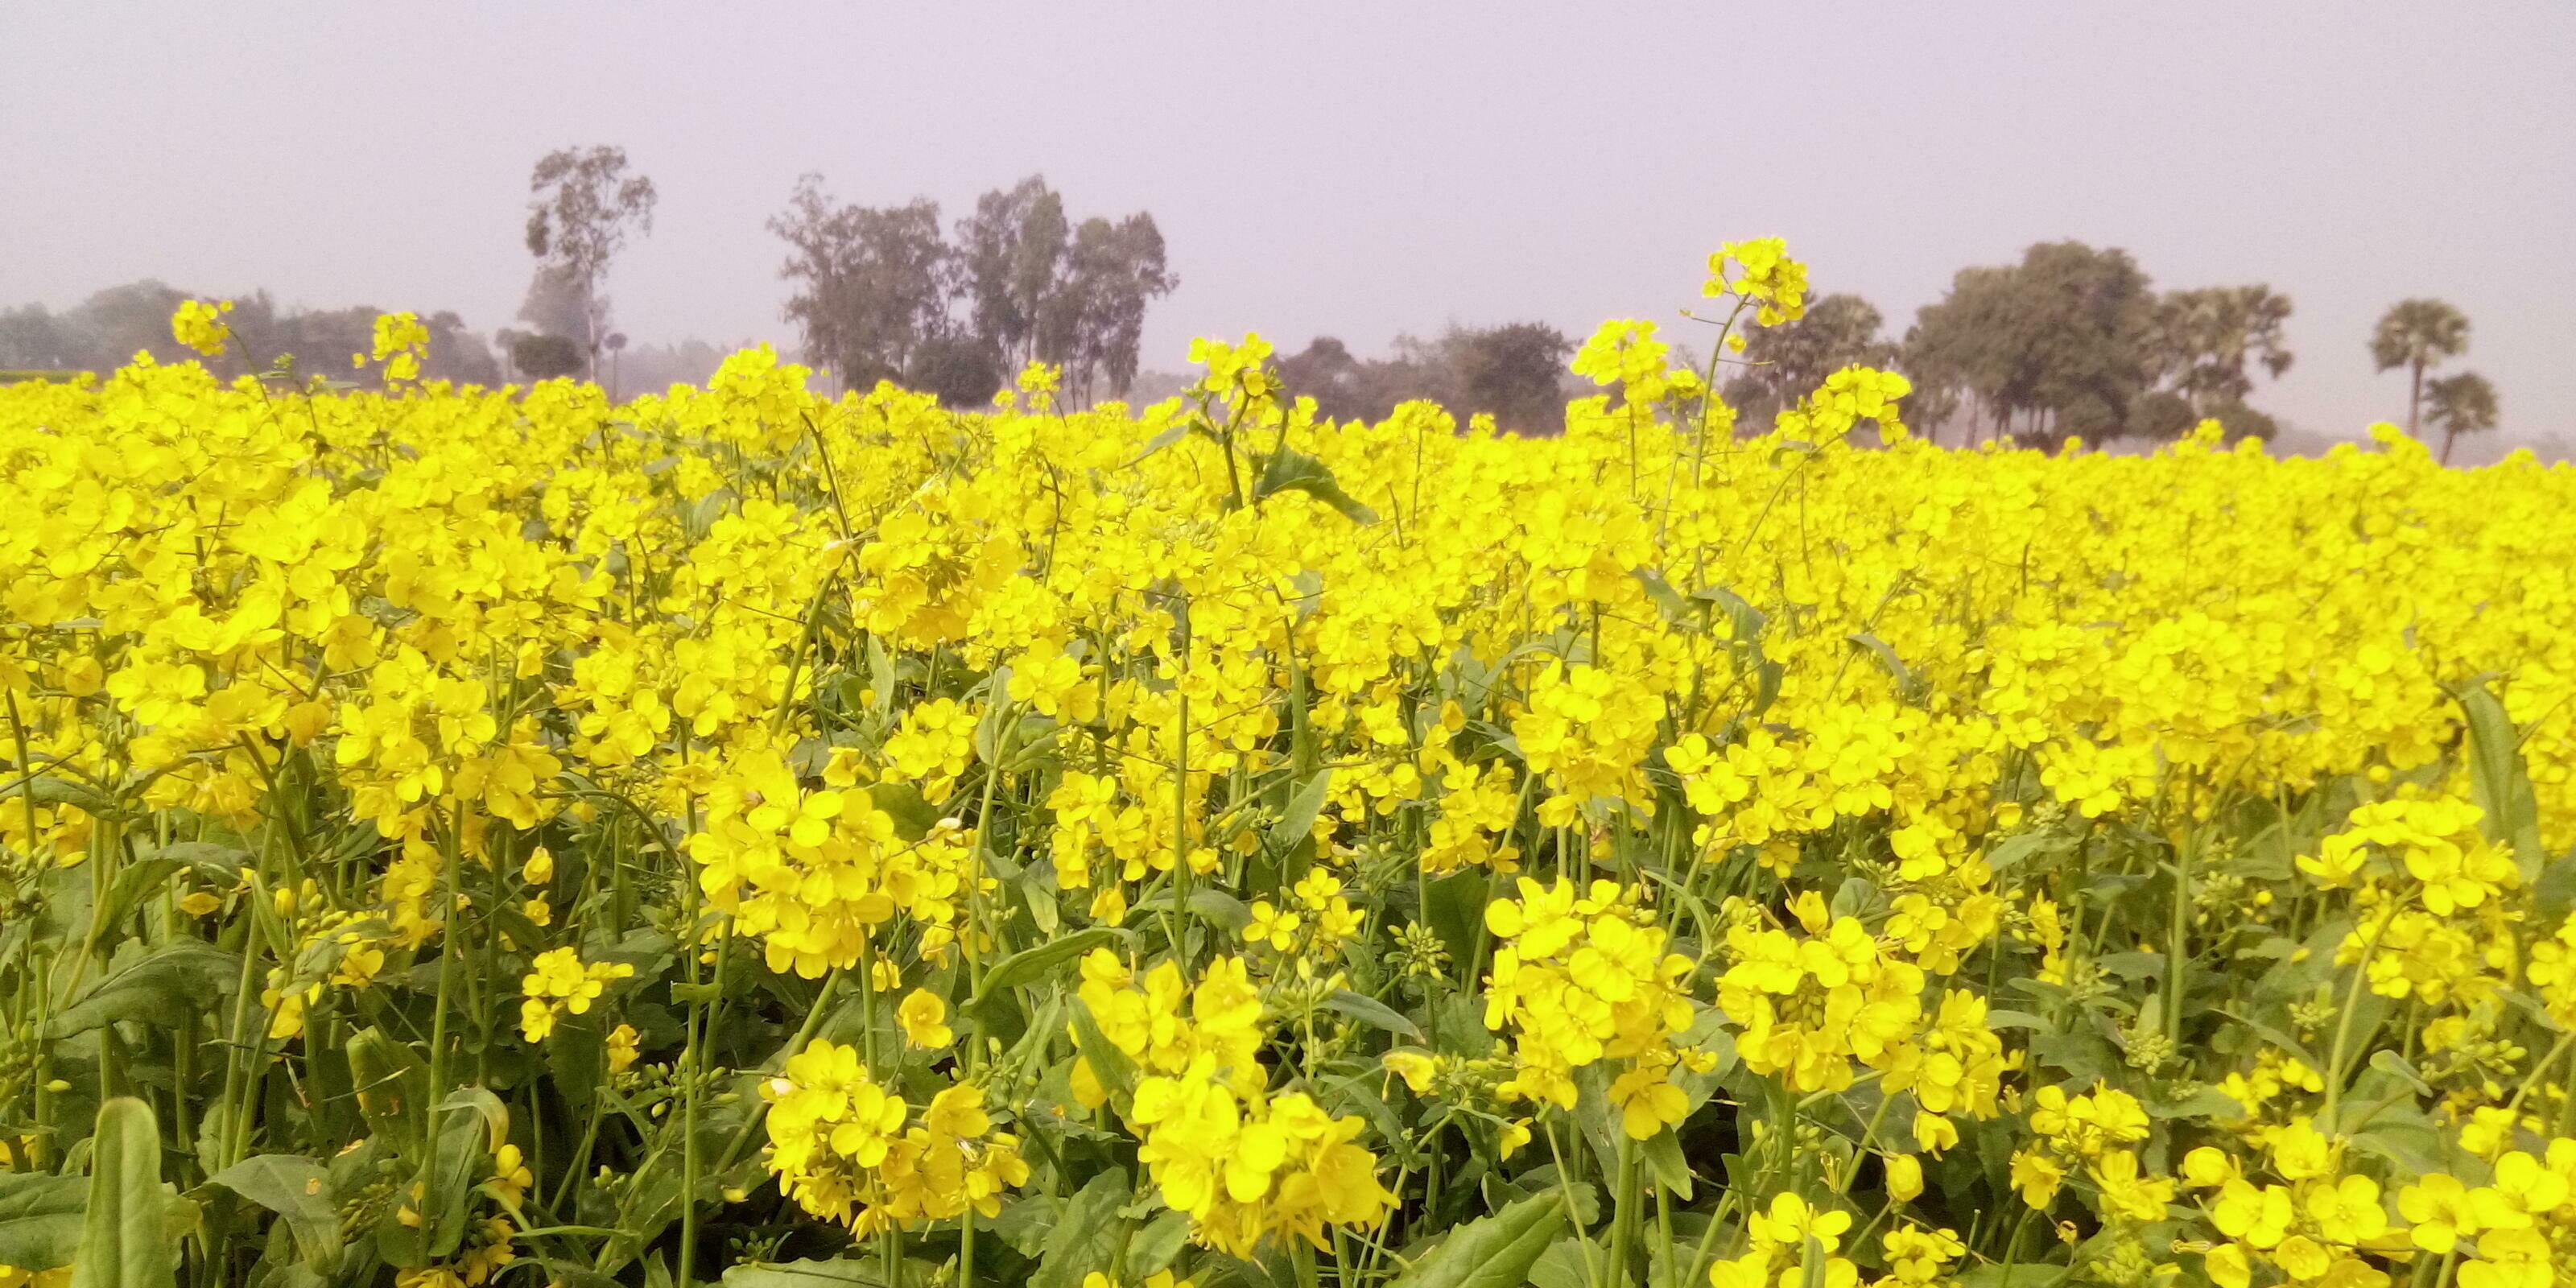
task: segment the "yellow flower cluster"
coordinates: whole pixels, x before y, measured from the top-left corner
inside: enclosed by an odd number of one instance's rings
[[[552,1032],[563,1014],[587,1014],[611,982],[635,975],[632,964],[600,962],[584,964],[575,948],[565,947],[538,953],[522,982],[521,1027],[529,1042],[543,1042]]]
[[[715,907],[731,916],[736,932],[760,937],[772,969],[813,977],[858,964],[871,930],[903,912],[927,927],[923,951],[935,959],[954,941],[954,928],[972,876],[965,839],[953,828],[937,827],[907,841],[894,819],[865,792],[825,786],[809,791],[777,750],[756,746],[711,765],[701,829],[688,842],[703,892]]]
[[[1726,947],[1733,961],[1718,983],[1718,1005],[1741,1030],[1735,1044],[1749,1067],[1758,1073],[1779,1075],[1797,1092],[1839,1091],[1853,1084],[1857,1063],[1880,1070],[1895,1067],[1920,1025],[1925,978],[1922,968],[1886,952],[1876,938],[1854,917],[1829,917],[1820,898],[1810,892],[1795,904],[1804,934],[1794,935],[1784,928],[1738,925],[1729,930]]]
[[[211,303],[191,299],[181,303],[171,319],[173,336],[181,344],[207,357],[220,356],[232,333],[221,318],[235,308],[232,300]]]
[[[1093,1061],[1114,1058],[1144,1071],[1122,1113],[1142,1134],[1138,1154],[1170,1208],[1189,1215],[1194,1236],[1211,1246],[1247,1256],[1264,1235],[1274,1233],[1326,1247],[1329,1226],[1369,1227],[1380,1219],[1394,1198],[1377,1180],[1375,1154],[1355,1141],[1366,1125],[1357,1117],[1334,1117],[1303,1092],[1272,1095],[1257,1055],[1264,1037],[1262,1001],[1240,957],[1218,958],[1192,986],[1168,959],[1139,981],[1117,956],[1104,948],[1082,960],[1079,999],[1116,1054],[1085,1050],[1074,1066],[1072,1088],[1084,1104],[1096,1108],[1110,1100]]]
[[[1709,278],[1702,291],[1705,297],[1736,295],[1758,306],[1757,321],[1762,326],[1774,326],[1803,317],[1808,266],[1788,256],[1785,238],[1769,237],[1726,244],[1708,260]],[[1730,277],[1729,261],[1735,266]]]
[[[1630,1136],[1641,1140],[1681,1120],[1688,1107],[1686,1095],[1669,1081],[1669,1073],[1684,1057],[1672,1039],[1690,1028],[1697,1015],[1685,983],[1695,963],[1667,950],[1667,934],[1641,904],[1638,890],[1599,880],[1581,893],[1565,878],[1546,886],[1524,876],[1517,881],[1520,900],[1497,899],[1484,910],[1485,926],[1500,942],[1486,985],[1485,1025],[1513,1032],[1515,1075],[1496,1089],[1505,1100],[1538,1100],[1571,1109],[1577,1100],[1573,1071],[1605,1059],[1623,1063],[1611,1093]]]
[[[858,1235],[956,1217],[970,1210],[992,1217],[1005,1191],[1025,1183],[1030,1174],[1015,1134],[995,1129],[982,1088],[969,1082],[947,1085],[918,1110],[869,1075],[856,1048],[819,1040],[788,1058],[783,1074],[764,1084],[771,1166],[786,1193],[814,1216],[843,1223]]]

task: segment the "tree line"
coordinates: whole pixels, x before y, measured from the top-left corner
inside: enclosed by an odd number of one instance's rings
[[[2052,447],[2073,438],[2172,440],[2205,419],[2215,419],[2233,436],[2272,439],[2278,422],[2249,403],[2259,378],[2282,376],[2295,360],[2283,334],[2294,302],[2265,283],[2159,291],[2128,252],[2065,241],[2032,245],[2016,264],[1962,268],[1942,298],[1922,308],[1902,336],[1889,336],[1881,311],[1856,295],[1832,294],[1813,299],[1801,320],[1754,332],[1727,395],[1756,424],[1845,364],[1893,366],[1917,385],[1907,419],[1965,444],[1993,437]],[[2445,460],[2457,436],[2495,428],[2497,396],[2486,378],[2468,371],[2426,381],[2426,373],[2466,351],[2469,322],[2455,307],[2436,299],[2409,299],[2392,306],[2375,330],[2368,353],[2377,370],[2410,372],[2409,432],[2429,426],[2443,434]]]
[[[1799,320],[1754,331],[1723,386],[1743,423],[1758,426],[1846,364],[1897,368],[1916,384],[1908,421],[1964,444],[1995,437],[2050,447],[2076,437],[2169,440],[2212,418],[2234,436],[2274,437],[2278,423],[2249,403],[2260,378],[2279,378],[2295,361],[2284,337],[2293,301],[2264,283],[2160,291],[2127,251],[2064,241],[2033,244],[2015,264],[1967,267],[1896,336],[1877,307],[1852,293],[1817,296]],[[797,329],[803,358],[849,389],[894,380],[960,406],[982,405],[1029,361],[1054,364],[1073,403],[1128,396],[1138,382],[1145,313],[1179,284],[1151,213],[1074,218],[1041,175],[981,195],[967,215],[946,225],[934,200],[870,207],[836,200],[819,174],[804,175],[767,227],[788,249],[778,274],[791,287],[781,317]],[[517,320],[488,347],[452,312],[431,313],[427,376],[472,382],[582,375],[620,385],[629,350],[604,288],[611,265],[632,237],[649,235],[659,192],[618,147],[556,149],[532,167],[524,239],[535,265]],[[1362,358],[1326,335],[1278,362],[1283,385],[1335,419],[1381,418],[1402,402],[1424,398],[1519,433],[1551,433],[1561,421],[1572,339],[1544,322],[1521,322],[1398,339],[1384,358]],[[0,369],[110,369],[142,350],[175,360],[166,318],[188,293],[151,280],[112,288],[59,315],[33,304],[0,312]],[[2499,396],[2483,375],[2440,370],[2467,350],[2469,319],[2448,302],[2417,297],[2390,307],[2368,346],[2376,370],[2407,373],[2409,431],[2439,430],[2446,460],[2458,436],[2496,427]],[[286,311],[256,291],[231,316],[241,351],[214,361],[220,372],[322,368],[368,346],[374,308]],[[703,379],[719,354],[694,342],[633,351],[639,381]]]
[[[790,248],[779,275],[793,286],[783,316],[799,328],[805,356],[851,388],[890,379],[969,407],[988,400],[1019,368],[1035,360],[1061,367],[1063,388],[1076,401],[1125,396],[1138,375],[1143,322],[1150,303],[1179,285],[1167,262],[1165,242],[1150,212],[1071,221],[1063,198],[1038,175],[979,196],[972,212],[943,232],[938,204],[924,197],[903,205],[872,208],[834,200],[820,175],[806,174],[768,228]]]

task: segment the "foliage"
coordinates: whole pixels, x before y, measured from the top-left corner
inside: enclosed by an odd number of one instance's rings
[[[1859,296],[1839,293],[1817,297],[1798,321],[1752,332],[1744,352],[1745,374],[1727,385],[1726,395],[1741,413],[1760,420],[1791,406],[1833,372],[1848,366],[1884,367],[1894,364],[1897,347],[1881,338],[1884,321],[1879,311]]]
[[[619,403],[569,380],[504,394],[417,378],[427,326],[393,314],[369,338],[385,390],[227,383],[189,362],[0,393],[0,1254],[8,1288],[110,1273],[207,1285],[974,1285],[1814,1285],[2551,1283],[2576,1273],[2576,633],[2568,629],[2576,479],[2530,462],[2451,472],[2393,427],[2314,461],[2276,461],[2207,422],[2152,456],[1939,450],[1905,427],[1906,377],[1832,370],[1755,436],[1652,322],[1613,320],[1580,347],[1561,438],[1452,433],[1436,408],[1336,423],[1286,391],[1264,340],[1198,341],[1190,390],[1140,412],[1058,411],[1061,372],[1033,364],[997,406],[965,413],[891,386],[826,399],[766,349],[734,354],[708,384]],[[1756,241],[1711,265],[1722,317],[1789,327],[1808,306],[1803,265]],[[190,301],[173,338],[223,353],[233,313]]]
[[[785,317],[799,326],[806,355],[839,375],[847,388],[868,388],[880,380],[904,378],[917,348],[940,337],[946,320],[943,274],[949,251],[942,240],[937,205],[925,199],[885,210],[833,204],[816,174],[801,177],[787,211],[771,220],[770,229],[792,248],[780,275],[798,286],[785,307]]]
[[[2471,323],[2458,309],[2442,300],[2412,297],[2392,305],[2377,323],[2369,346],[2377,370],[2405,369],[2410,377],[2409,433],[2415,433],[2424,403],[2426,372],[2467,351]]]
[[[2063,241],[2031,246],[2017,265],[1965,268],[1943,299],[1923,308],[1903,341],[1900,361],[1925,389],[1921,420],[1938,430],[1959,409],[2000,433],[2046,445],[2126,434],[2169,442],[2203,419],[2221,419],[2232,436],[2272,437],[2271,419],[2245,405],[2254,387],[2249,365],[2277,378],[2293,363],[2283,332],[2293,304],[2262,284],[2157,292],[2127,253]],[[1841,338],[1829,345],[1799,339],[1797,326],[1755,340],[1771,346],[1817,345],[1822,351],[1793,364],[1804,378],[1840,353],[1844,362],[1869,362],[1876,312],[1856,300],[1836,316]],[[1769,390],[1772,397],[1795,396],[1814,380]]]
[[[196,357],[223,377],[283,371],[348,375],[348,355],[367,350],[378,309],[371,307],[293,310],[281,308],[265,290],[238,296],[225,319],[231,338],[217,355],[194,354],[172,336],[170,316],[191,294],[157,281],[140,281],[98,291],[76,307],[57,313],[34,303],[0,312],[0,368],[68,369],[110,372],[145,352],[164,363]],[[433,378],[497,385],[501,371],[491,351],[454,312],[438,311],[422,318],[431,335],[423,370]]]
[[[1332,419],[1384,419],[1406,402],[1428,401],[1469,417],[1489,416],[1498,428],[1524,435],[1554,434],[1561,426],[1566,387],[1565,363],[1574,343],[1554,328],[1542,323],[1526,322],[1479,328],[1452,325],[1432,340],[1399,336],[1386,359],[1359,359],[1336,337],[1317,337],[1298,353],[1278,362],[1278,374],[1290,394],[1314,398],[1318,415]]]
[[[539,380],[580,375],[585,367],[585,358],[578,341],[561,335],[539,333],[514,336],[510,349],[511,365],[523,379]]]
[[[1149,213],[1112,221],[1095,217],[1069,228],[1060,197],[1037,176],[982,196],[973,215],[957,224],[954,243],[942,239],[937,204],[926,199],[883,209],[834,204],[817,175],[806,175],[770,229],[792,248],[780,275],[797,285],[785,315],[800,328],[806,352],[853,390],[897,380],[967,405],[981,404],[1003,384],[1009,370],[1037,361],[1058,367],[1076,400],[1088,405],[1099,380],[1112,396],[1123,396],[1136,376],[1145,307],[1178,284],[1166,266],[1163,240]]]
[[[2240,404],[2254,389],[2247,365],[2252,361],[2276,379],[2290,368],[2294,356],[2286,347],[2283,329],[2294,308],[2290,300],[2262,285],[2167,292],[2158,300],[2146,342],[2153,361],[2164,367],[2176,390],[2200,410]]]
[[[2499,416],[2498,398],[2494,387],[2482,376],[2473,372],[2463,372],[2433,380],[2425,386],[2424,392],[2432,427],[2444,433],[2441,461],[2447,463],[2458,436],[2464,433],[2477,433],[2495,429]]]
[[[538,160],[530,174],[531,204],[524,237],[528,251],[538,260],[541,284],[549,273],[578,300],[582,326],[578,332],[556,331],[578,341],[592,368],[607,332],[606,301],[599,288],[610,263],[623,247],[631,230],[649,234],[658,195],[650,177],[628,173],[628,159],[623,147],[596,145],[554,150]]]

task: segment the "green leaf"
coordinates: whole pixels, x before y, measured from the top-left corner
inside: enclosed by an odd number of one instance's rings
[[[547,1067],[556,1087],[577,1111],[586,1112],[597,1098],[600,1088],[607,1083],[606,1052],[601,1010],[596,1007],[586,1015],[562,1017],[543,1045]]]
[[[768,1264],[740,1263],[724,1271],[721,1282],[725,1288],[887,1288],[881,1262],[870,1260],[801,1260],[795,1262]]]
[[[1693,614],[1689,603],[1659,571],[1645,567],[1631,569],[1631,574],[1646,591],[1668,622],[1679,624],[1688,622]]]
[[[1864,632],[1850,634],[1846,638],[1851,645],[1871,653],[1894,681],[1901,697],[1908,702],[1918,701],[1924,695],[1924,687],[1904,664],[1891,646],[1874,634]]]
[[[1239,933],[1251,920],[1251,911],[1241,900],[1226,892],[1210,889],[1200,889],[1192,892],[1187,902],[1188,909],[1203,920],[1231,936]]]
[[[461,1089],[440,1105],[441,1118],[433,1157],[422,1162],[427,1201],[425,1213],[437,1221],[427,1232],[426,1254],[432,1259],[447,1258],[461,1246],[468,1222],[473,1187],[484,1169],[488,1139],[488,1112],[467,1099],[470,1092],[490,1096],[479,1088]]]
[[[1724,587],[1708,587],[1692,592],[1692,597],[1716,603],[1729,618],[1732,640],[1749,645],[1758,640],[1767,625],[1767,616],[1736,592]]]
[[[169,1200],[160,1178],[160,1143],[155,1115],[145,1101],[119,1096],[101,1105],[92,1142],[91,1173],[81,1240],[73,1261],[71,1288],[175,1288],[177,1243],[168,1230]]]
[[[2403,1104],[2383,1109],[2369,1126],[2349,1137],[2352,1149],[2389,1161],[2403,1172],[2419,1175],[2450,1170],[2454,1162],[2450,1155],[2448,1139],[2421,1112]]]
[[[1257,502],[1283,491],[1301,491],[1331,506],[1356,523],[1371,524],[1377,521],[1376,513],[1343,490],[1330,469],[1320,460],[1283,446],[1272,453],[1253,489],[1253,500]]]
[[[1688,1202],[1694,1193],[1693,1177],[1689,1163],[1680,1146],[1677,1133],[1667,1128],[1641,1144],[1644,1163],[1664,1189],[1672,1192],[1677,1201]]]
[[[1081,1055],[1101,1085],[1115,1097],[1132,1097],[1136,1076],[1135,1066],[1126,1054],[1106,1037],[1086,1004],[1076,998],[1070,1010],[1070,1021],[1075,1030]]]
[[[1820,1239],[1812,1234],[1805,1237],[1800,1266],[1802,1288],[1825,1288],[1830,1258]]]
[[[100,978],[73,1003],[47,1021],[47,1034],[57,1039],[125,1020],[174,1028],[211,1006],[235,986],[240,967],[239,957],[196,939],[167,940]]]
[[[2018,1263],[2013,1265],[1991,1264],[1973,1268],[1960,1273],[1954,1281],[1958,1288],[2049,1288],[2064,1281],[2069,1275],[2069,1267],[2038,1263]]]
[[[53,1269],[71,1264],[82,1235],[82,1214],[86,1201],[86,1183],[78,1177],[0,1172],[0,1264],[31,1270]]]
[[[1393,1288],[1518,1288],[1526,1282],[1531,1268],[1564,1229],[1566,1218],[1564,1194],[1553,1191],[1512,1202],[1500,1211],[1458,1227],[1431,1252],[1417,1261],[1393,1282]]]
[[[1116,1215],[1133,1199],[1125,1170],[1113,1167],[1094,1175],[1066,1204],[1064,1215],[1048,1238],[1037,1268],[1028,1281],[1028,1288],[1079,1288],[1086,1273],[1110,1268],[1124,1244],[1131,1224]]]
[[[1590,1268],[1587,1264],[1583,1243],[1576,1235],[1568,1234],[1557,1239],[1531,1267],[1526,1280],[1534,1288],[1591,1288]]]
[[[2526,882],[2536,881],[2547,858],[2540,835],[2536,799],[2519,747],[2519,735],[2500,701],[2482,683],[2465,688],[2458,695],[2467,717],[2473,792],[2483,815],[2489,841],[2512,846]]]
[[[1780,693],[1785,672],[1785,664],[1765,659],[1758,661],[1756,668],[1756,690],[1753,702],[1748,710],[1750,715],[1758,717],[1769,710]]]
[[[1010,955],[998,963],[987,973],[978,992],[967,1002],[965,1010],[981,1012],[1020,985],[1045,979],[1056,965],[1078,958],[1094,949],[1126,939],[1125,932],[1113,927],[1092,927]]]
[[[97,789],[85,783],[63,778],[40,776],[12,783],[0,794],[0,798],[13,802],[23,797],[31,797],[39,805],[69,804],[95,816],[113,816],[119,812],[116,802]]]
[[[1326,997],[1323,1004],[1328,1008],[1384,1030],[1417,1040],[1424,1040],[1421,1030],[1405,1016],[1377,999],[1346,989],[1340,989]]]
[[[1332,770],[1328,767],[1318,771],[1307,780],[1290,800],[1267,834],[1267,844],[1273,853],[1285,854],[1310,837],[1313,826],[1329,795]]]
[[[926,801],[913,784],[887,781],[874,784],[867,789],[870,800],[876,809],[890,816],[895,821],[897,834],[908,842],[918,842],[940,822],[941,811]]]
[[[162,853],[132,862],[117,873],[106,902],[95,911],[92,929],[92,942],[104,942],[106,933],[122,923],[146,895],[164,889],[182,865],[178,860]]]
[[[201,841],[173,843],[151,851],[151,857],[171,859],[184,866],[219,875],[236,873],[254,862],[254,856],[247,850],[240,847]]]
[[[399,1152],[412,1155],[420,1149],[427,1112],[427,1070],[416,1054],[378,1028],[371,1027],[353,1034],[347,1048],[352,1081],[360,1110],[374,1135]]]
[[[2563,855],[2545,864],[2540,878],[2532,886],[2534,899],[2541,915],[2551,923],[2562,921],[2571,909],[2576,909],[2576,855]]]
[[[2418,1095],[2429,1097],[2436,1094],[2417,1069],[2398,1052],[2383,1048],[2374,1052],[2369,1061],[2369,1066],[2397,1078],[2415,1090]],[[2229,1107],[2231,1112],[2235,1107],[2231,1101]]]
[[[1131,1238],[1127,1247],[1126,1268],[1131,1277],[1152,1275],[1169,1268],[1183,1247],[1189,1230],[1189,1219],[1186,1213],[1166,1210],[1148,1223]]]
[[[991,1229],[1008,1245],[1025,1257],[1034,1260],[1043,1250],[1046,1239],[1061,1222],[1065,1202],[1053,1196],[1040,1194],[1025,1196],[1014,1202],[1004,1204],[999,1215],[989,1223]]]
[[[2242,1114],[2242,1107],[2232,1098],[2215,1088],[2203,1087],[2187,1097],[2171,1101],[2151,1097],[2142,1102],[2150,1117],[2158,1119],[2209,1119],[2224,1120]]]
[[[1131,468],[1184,438],[1190,431],[1191,425],[1186,421],[1168,428],[1156,435],[1141,451],[1120,468]]]
[[[343,1250],[338,1213],[323,1167],[311,1159],[298,1155],[270,1154],[249,1158],[211,1177],[211,1182],[225,1187],[281,1217],[291,1231],[306,1267],[325,1276],[337,1270]]]
[[[452,1091],[436,1106],[441,1115],[456,1110],[473,1110],[485,1127],[485,1150],[495,1152],[508,1141],[509,1109],[494,1093],[482,1086],[465,1086]]]

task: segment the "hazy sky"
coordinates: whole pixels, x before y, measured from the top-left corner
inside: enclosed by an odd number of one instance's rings
[[[2130,249],[2162,287],[2265,281],[2295,298],[2293,372],[2253,400],[2302,428],[2343,433],[2404,411],[2404,379],[2370,371],[2369,327],[2392,299],[2434,293],[2463,307],[2475,324],[2467,365],[2497,382],[2509,431],[2576,433],[2576,3],[2200,3],[1438,5],[692,4],[0,5],[0,301],[70,306],[96,287],[147,276],[214,293],[268,287],[290,304],[457,310],[479,329],[509,323],[529,273],[521,235],[530,162],[557,145],[618,142],[661,189],[656,227],[612,271],[620,325],[639,340],[793,338],[779,319],[781,246],[763,227],[804,170],[869,205],[930,195],[954,218],[982,191],[1042,171],[1078,216],[1151,210],[1183,284],[1150,315],[1144,365],[1177,369],[1190,336],[1259,329],[1287,350],[1322,332],[1374,353],[1397,333],[1540,317],[1580,336],[1606,316],[1670,317],[1695,297],[1706,252],[1725,239],[1781,233],[1819,289],[1859,291],[1901,326],[1965,264],[2007,261],[2032,241],[2070,237]]]

